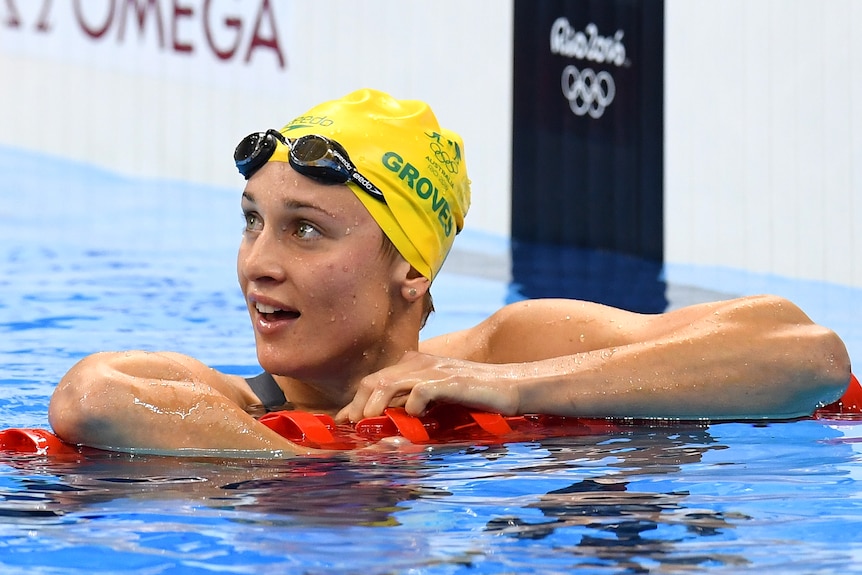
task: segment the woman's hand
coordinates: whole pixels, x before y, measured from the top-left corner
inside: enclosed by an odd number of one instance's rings
[[[353,400],[337,414],[336,420],[356,422],[363,418],[380,415],[387,407],[402,406],[412,415],[423,415],[432,402],[454,403],[475,409],[506,414],[514,414],[518,412],[520,402],[516,376],[509,367],[503,364],[486,364],[425,354],[417,352],[408,352],[398,363],[365,377],[361,382]]]

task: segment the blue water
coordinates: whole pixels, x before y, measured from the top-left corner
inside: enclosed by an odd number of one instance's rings
[[[460,446],[286,461],[200,459],[97,453],[67,458],[0,455],[0,573],[327,573],[386,574],[571,573],[790,573],[862,572],[862,426],[856,423],[805,421],[763,424],[735,423],[624,428],[614,433],[487,447]],[[0,426],[47,427],[46,406],[56,380],[81,356],[104,349],[168,349],[187,353],[221,369],[246,375],[257,371],[251,331],[235,277],[235,251],[242,226],[237,189],[221,189],[167,181],[127,179],[96,168],[14,149],[0,149],[0,412]],[[838,330],[856,358],[861,356],[859,290],[717,270],[656,266],[607,254],[510,244],[502,238],[466,232],[434,288],[436,311],[426,336],[471,325],[511,299],[549,295],[591,298],[644,311],[763,290],[793,297],[816,319]],[[556,269],[554,281],[538,281],[543,270]]]

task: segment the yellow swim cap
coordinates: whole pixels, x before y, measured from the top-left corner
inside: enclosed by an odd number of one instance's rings
[[[320,104],[284,126],[280,131],[290,140],[309,134],[322,135],[341,144],[360,173],[383,191],[387,203],[379,202],[352,181],[348,184],[402,256],[422,275],[434,280],[453,244],[455,235],[462,229],[470,201],[470,183],[466,173],[463,142],[458,135],[441,127],[429,106],[424,102],[412,100],[397,100],[380,91],[363,88],[340,99]],[[268,161],[287,161],[286,149],[276,151]]]

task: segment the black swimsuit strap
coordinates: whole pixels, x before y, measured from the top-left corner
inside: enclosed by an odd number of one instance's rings
[[[257,376],[249,378],[245,378],[252,390],[259,399],[267,412],[290,409],[290,405],[281,389],[275,381],[271,374],[264,372]]]

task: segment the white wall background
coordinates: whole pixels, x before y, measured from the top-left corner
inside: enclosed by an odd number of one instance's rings
[[[666,261],[732,267],[796,278],[816,279],[862,287],[862,91],[862,2],[851,0],[724,0],[668,0],[666,5],[665,208]]]
[[[133,13],[121,14],[125,0],[69,0],[61,2],[21,0],[0,3],[0,144],[79,159],[131,175],[174,178],[238,188],[242,185],[229,159],[237,140],[252,130],[281,125],[314,104],[368,85],[402,97],[429,100],[443,125],[462,133],[475,196],[468,224],[473,229],[508,235],[511,149],[512,0],[369,0],[361,1],[212,0],[158,1],[142,28]],[[720,266],[862,286],[862,167],[862,65],[862,2],[851,0],[666,0],[665,215],[666,260],[670,263]],[[254,31],[279,49],[253,46]],[[105,33],[94,39],[85,32],[103,29]],[[231,56],[218,59],[211,45]]]

